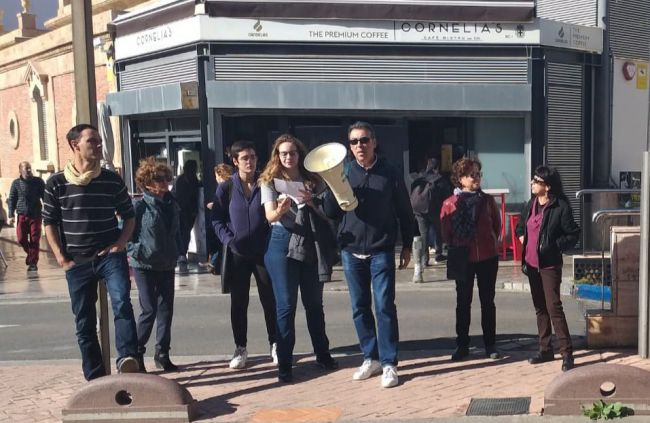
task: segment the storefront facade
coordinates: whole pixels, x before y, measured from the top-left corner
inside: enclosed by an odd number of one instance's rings
[[[224,161],[227,147],[240,138],[257,142],[260,157],[266,158],[272,141],[283,132],[293,132],[311,148],[325,142],[345,141],[347,125],[359,119],[375,124],[381,153],[402,170],[405,175],[420,170],[429,156],[440,159],[444,170],[463,155],[478,157],[484,164],[484,187],[509,189],[508,204],[514,209],[528,198],[528,182],[532,167],[545,162],[560,168],[569,194],[581,188],[589,171],[593,100],[593,77],[600,63],[602,29],[557,22],[533,17],[533,2],[474,1],[475,6],[430,6],[408,11],[390,2],[374,7],[361,0],[355,9],[347,9],[334,1],[315,8],[288,7],[302,1],[282,2],[167,1],[149,9],[120,17],[115,22],[116,36],[115,45],[120,91],[109,98],[112,115],[122,116],[125,163],[127,184],[139,157],[156,154],[177,168],[181,158],[194,154],[201,159],[207,193],[213,188],[211,165]]]

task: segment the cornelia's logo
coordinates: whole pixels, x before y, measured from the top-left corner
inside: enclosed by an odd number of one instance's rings
[[[560,38],[564,38],[565,34],[564,28],[562,26],[558,32],[558,37]]]

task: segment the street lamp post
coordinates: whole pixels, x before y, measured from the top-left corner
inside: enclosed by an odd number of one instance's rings
[[[72,22],[75,92],[76,106],[76,123],[89,123],[97,128],[96,90],[92,16],[92,0],[71,0]],[[104,283],[99,283],[98,288],[98,295],[99,337],[104,365],[107,375],[111,372],[110,357],[110,347],[108,317],[107,293]]]

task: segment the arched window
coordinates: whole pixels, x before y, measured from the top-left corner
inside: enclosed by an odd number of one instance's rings
[[[49,153],[47,129],[47,115],[46,102],[43,97],[38,86],[34,86],[32,93],[32,99],[35,104],[38,133],[38,139],[40,154],[40,160],[49,160]]]

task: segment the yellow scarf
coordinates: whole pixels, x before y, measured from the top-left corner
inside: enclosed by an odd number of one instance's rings
[[[100,175],[101,169],[99,162],[93,170],[80,174],[74,166],[71,161],[66,164],[64,171],[64,175],[67,181],[75,185],[85,186],[92,182],[90,181]]]

